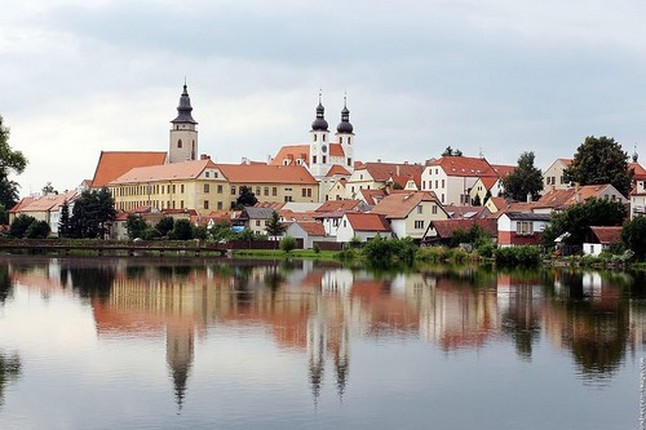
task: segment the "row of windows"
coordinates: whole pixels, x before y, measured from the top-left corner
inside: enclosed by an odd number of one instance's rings
[[[550,177],[546,177],[546,184],[549,185],[556,185],[556,177],[554,176],[548,176]],[[560,184],[565,184],[566,182],[566,180],[564,176],[561,176],[560,179]]]
[[[141,201],[119,202],[116,205],[118,210],[133,210],[141,207],[150,205],[161,210],[166,209],[177,209],[175,208],[184,209],[185,207],[184,199],[177,201],[173,200],[165,201],[156,200],[152,201]],[[203,209],[210,209],[210,204],[208,200],[204,200],[203,205]],[[223,202],[219,201],[215,204],[218,211],[223,209]]]
[[[271,187],[265,186],[266,187],[255,186],[255,196],[269,196],[271,191],[271,196],[276,197],[278,194],[278,187]],[[312,188],[302,188],[302,197],[312,197],[313,193]],[[233,196],[238,195],[241,187],[231,186],[231,195]],[[282,190],[286,193],[291,193],[294,189],[287,187]],[[207,184],[205,184],[205,193],[207,193]],[[218,186],[218,192],[220,192],[221,186]],[[248,188],[253,190],[253,187],[249,186]],[[289,200],[291,202],[291,195]]]
[[[437,214],[438,207],[434,204],[431,207],[431,213],[433,214]],[[422,214],[423,212],[423,207],[421,204],[417,206],[417,212],[418,214]]]
[[[164,195],[165,194],[175,194],[178,188],[182,195],[185,191],[185,185],[180,183],[179,188],[176,184],[162,185],[156,184],[158,185],[146,185],[130,186],[115,188],[111,191],[114,197],[140,196],[148,196],[158,194]],[[210,193],[211,189],[210,184],[204,184],[203,189],[204,193]],[[223,185],[216,185],[216,192],[219,194],[223,193]]]
[[[428,189],[431,189],[436,188],[434,189],[444,188],[445,186],[445,179],[442,179],[441,182],[441,187],[438,185],[440,184],[439,180],[435,180],[435,187],[433,187],[433,181],[429,180],[428,183]],[[426,189],[426,181],[422,181],[422,189]]]
[[[203,192],[206,194],[210,193],[210,184],[204,184],[203,187]],[[217,185],[216,190],[217,193],[220,194],[223,192],[223,186],[221,185]]]

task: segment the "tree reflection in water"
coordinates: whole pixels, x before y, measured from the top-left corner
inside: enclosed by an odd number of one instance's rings
[[[4,304],[7,299],[11,297],[13,291],[13,287],[11,278],[9,274],[9,270],[7,264],[2,264],[4,265],[0,265],[0,304]]]
[[[19,356],[15,353],[10,355],[0,352],[0,407],[4,406],[4,396],[5,390],[8,384],[17,380],[21,372],[21,364]]]

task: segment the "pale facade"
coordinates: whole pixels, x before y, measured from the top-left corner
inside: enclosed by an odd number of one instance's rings
[[[395,237],[402,238],[409,237],[416,240],[421,240],[426,230],[432,221],[448,219],[448,215],[438,203],[433,201],[422,201],[410,211],[406,217],[402,218],[393,218],[387,217],[391,224],[391,228]]]
[[[567,189],[570,185],[570,183],[566,181],[564,174],[565,169],[571,165],[572,161],[571,159],[556,159],[543,173],[543,188],[545,192],[553,189],[562,190]]]

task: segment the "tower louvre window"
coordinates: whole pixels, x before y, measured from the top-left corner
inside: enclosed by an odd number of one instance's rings
[[[347,143],[350,144],[351,144],[351,137],[348,137],[347,139]]]
[[[181,138],[180,140],[178,140],[177,144],[177,148],[182,148],[183,146]]]

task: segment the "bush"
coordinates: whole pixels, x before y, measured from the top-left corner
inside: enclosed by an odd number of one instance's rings
[[[161,218],[155,226],[156,229],[160,232],[161,236],[168,236],[171,231],[173,230],[174,226],[174,218],[173,218],[169,216],[163,216],[165,217]]]
[[[528,246],[520,246],[516,247],[510,247],[500,248],[495,251],[495,261],[497,266],[504,267],[534,267],[539,265],[542,260],[542,255],[540,250],[538,247]]]
[[[297,243],[295,238],[290,236],[284,236],[280,242],[280,249],[287,253],[296,248]]]
[[[147,240],[159,239],[163,236],[160,231],[156,228],[152,227],[148,227],[142,234],[142,239]]]
[[[420,261],[431,263],[440,263],[446,261],[448,252],[448,248],[444,246],[433,246],[429,247],[423,247],[418,249],[416,253],[416,259]]]
[[[193,227],[189,220],[185,219],[180,219],[174,222],[174,226],[170,234],[171,238],[177,240],[188,240],[193,239]]]
[[[35,221],[30,224],[25,233],[25,237],[32,239],[43,239],[48,237],[51,231],[49,224],[45,221]]]
[[[10,227],[9,233],[11,237],[18,238],[24,238],[27,230],[32,223],[36,222],[35,218],[29,215],[21,214],[15,218]]]
[[[208,235],[208,231],[206,227],[204,226],[194,226],[193,229],[193,238],[197,239],[204,240],[206,239]]]
[[[314,252],[317,254],[319,254],[321,250],[320,247],[321,246],[317,243],[314,243],[313,248]]]

